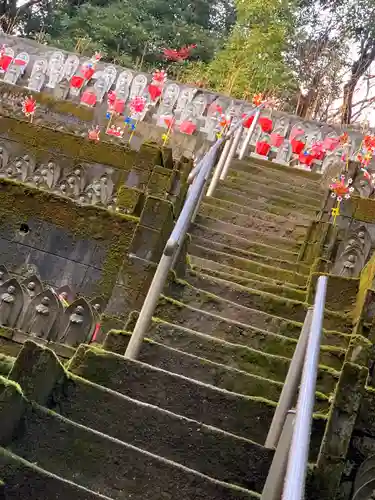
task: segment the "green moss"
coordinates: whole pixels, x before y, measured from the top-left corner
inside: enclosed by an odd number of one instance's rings
[[[127,148],[120,144],[115,144],[103,141],[97,142],[89,141],[86,137],[82,137],[69,133],[42,126],[37,125],[24,121],[9,117],[2,117],[0,120],[0,132],[6,133],[10,138],[19,142],[29,149],[29,153],[32,153],[37,156],[43,154],[49,157],[61,154],[72,157],[77,163],[84,162],[90,162],[101,163],[115,167],[119,169],[130,171],[134,167],[145,170],[151,170],[155,165],[159,165],[162,157],[161,149],[153,145],[143,146],[139,152]],[[73,102],[72,105],[78,108]]]
[[[133,214],[140,216],[143,207],[144,201],[144,194],[141,190],[122,185],[117,192],[116,196],[117,200],[116,205],[120,210],[124,210],[128,213]]]
[[[99,284],[96,291],[108,299],[116,281],[117,276],[122,266],[126,254],[129,249],[131,235],[124,233],[124,234],[113,237],[103,265],[103,270]]]
[[[5,388],[11,388],[17,392],[18,394],[23,395],[23,392],[20,385],[12,380],[4,377],[5,376],[0,375],[0,386],[4,387]]]
[[[353,219],[364,222],[373,223],[375,222],[375,200],[366,198],[361,198],[355,197],[352,199],[353,205]]]
[[[0,355],[0,375],[7,376],[11,370],[13,366],[15,359],[16,358],[8,356],[1,354]]]

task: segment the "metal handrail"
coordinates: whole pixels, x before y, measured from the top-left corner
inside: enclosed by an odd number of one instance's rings
[[[190,225],[198,211],[205,192],[206,185],[216,163],[217,156],[223,143],[232,143],[229,153],[223,150],[219,163],[228,167],[237,149],[232,146],[236,141],[237,147],[243,131],[243,121],[255,114],[260,115],[262,105],[253,109],[247,116],[231,127],[229,131],[215,142],[211,148],[197,164],[190,174],[189,179],[192,183],[189,188],[186,200],[172,232],[167,242],[144,302],[124,356],[129,359],[137,359],[145,336],[150,324],[160,296],[167,280],[168,275],[175,263]]]
[[[326,293],[328,277],[322,275],[318,280],[314,306],[308,310],[298,343],[294,353],[275,414],[264,447],[277,449],[262,495],[262,500],[280,500],[280,492],[283,492],[281,500],[304,500],[305,485],[308,462],[308,456],[313,416],[317,375],[324,315]],[[297,407],[294,419],[289,418],[299,385],[300,385]]]
[[[327,276],[321,276],[318,281],[311,327],[306,353],[301,382],[298,399],[294,429],[288,460],[283,496],[283,500],[303,500],[305,493],[305,485],[307,470],[309,449],[312,425],[318,367],[324,315],[326,293],[328,278]]]

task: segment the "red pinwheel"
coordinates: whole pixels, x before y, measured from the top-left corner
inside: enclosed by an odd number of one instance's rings
[[[36,101],[30,96],[24,99],[22,106],[22,110],[26,117],[28,117],[30,116],[32,120],[32,118],[35,112],[36,108]]]
[[[100,130],[99,126],[96,126],[96,127],[89,130],[88,135],[88,139],[91,141],[95,142],[99,142],[100,140]]]
[[[340,179],[332,179],[333,183],[329,186],[331,191],[331,197],[337,199],[338,202],[342,201],[342,198],[349,199],[351,194],[354,190],[354,189],[351,185],[353,181],[350,177],[347,181],[345,175],[341,175]]]

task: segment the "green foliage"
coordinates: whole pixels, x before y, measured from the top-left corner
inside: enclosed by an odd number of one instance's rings
[[[128,0],[114,0],[108,1],[92,0],[88,2],[75,4],[66,1],[54,12],[53,21],[46,29],[48,42],[68,50],[74,50],[78,39],[84,39],[82,45],[87,54],[100,49],[105,55],[105,59],[126,66],[142,66],[146,69],[163,59],[162,52],[163,48],[178,48],[191,44],[198,44],[192,58],[209,61],[221,43],[222,36],[229,31],[234,15],[234,10],[229,0],[222,0],[220,10],[214,0],[179,0],[172,2],[161,0],[140,0],[136,2]]]
[[[206,82],[211,88],[240,98],[250,96],[256,92],[280,93],[290,88],[293,80],[291,73],[286,66],[284,53],[292,27],[291,18],[288,11],[289,7],[278,0],[237,0],[237,22],[224,48],[209,65],[191,66],[188,71],[188,75],[191,79],[199,77]]]

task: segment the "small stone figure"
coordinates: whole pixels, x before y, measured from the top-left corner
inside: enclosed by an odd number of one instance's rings
[[[91,337],[94,325],[94,317],[93,312],[89,304],[82,297],[74,302],[65,310],[64,315],[60,324],[60,333],[58,341],[74,347],[82,343],[89,341]]]
[[[342,269],[342,270],[339,274],[339,276],[346,277],[351,278],[349,277],[353,277],[356,260],[356,259],[355,255],[351,254],[344,263]]]
[[[15,278],[11,278],[0,287],[0,324],[9,327],[15,327],[24,305],[24,296],[21,285],[19,283]]]
[[[46,289],[36,296],[29,305],[23,320],[21,329],[27,333],[48,340],[52,340],[53,334],[53,328],[62,314],[63,308],[56,295],[51,289]]]

